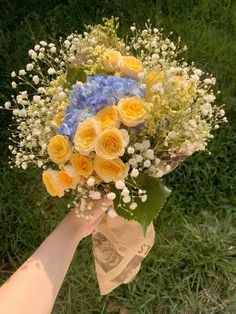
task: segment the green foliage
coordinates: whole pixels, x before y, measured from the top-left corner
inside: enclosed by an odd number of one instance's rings
[[[104,298],[99,295],[92,259],[90,239],[84,240],[76,253],[55,305],[53,313],[58,314],[116,313],[137,314],[174,314],[234,314],[236,310],[236,254],[235,250],[236,236],[236,130],[235,92],[236,80],[235,46],[236,24],[236,2],[232,0],[162,0],[156,1],[126,0],[102,0],[86,1],[66,0],[38,1],[28,0],[14,1],[1,0],[0,25],[0,76],[1,84],[0,98],[4,99],[13,93],[7,86],[9,82],[8,76],[11,71],[21,69],[27,62],[27,51],[38,41],[44,39],[50,41],[61,36],[65,36],[76,29],[80,31],[84,29],[82,25],[100,23],[103,17],[112,15],[121,17],[120,37],[124,37],[128,31],[128,27],[133,21],[142,26],[149,17],[156,27],[164,27],[165,32],[174,31],[174,37],[181,36],[188,49],[186,56],[189,61],[195,60],[197,66],[213,74],[218,79],[217,88],[223,91],[219,98],[219,103],[225,103],[229,124],[215,132],[215,139],[210,143],[211,157],[206,153],[195,154],[167,177],[164,182],[172,188],[172,193],[156,221],[156,239],[154,247],[144,261],[140,272],[132,283],[120,287]],[[52,198],[46,195],[38,171],[34,170],[27,173],[18,169],[10,170],[7,163],[8,145],[10,114],[0,111],[1,150],[0,209],[0,281],[4,281],[33,251],[57,224],[66,212],[66,200]]]
[[[134,197],[134,201],[137,205],[137,207],[134,211],[129,209],[130,204],[122,204],[122,206],[119,206],[119,202],[121,197],[120,190],[114,188],[115,192],[117,196],[114,202],[115,204],[116,210],[118,214],[126,219],[131,220],[135,220],[141,224],[143,228],[144,236],[148,226],[159,214],[164,204],[170,193],[170,191],[162,182],[162,181],[148,175],[142,172],[135,180],[138,186],[142,190],[146,190],[148,197],[146,202],[142,202],[138,196]]]
[[[78,81],[82,82],[86,82],[86,74],[83,68],[76,68],[68,67],[67,72],[66,81],[69,82],[70,85],[72,85]]]

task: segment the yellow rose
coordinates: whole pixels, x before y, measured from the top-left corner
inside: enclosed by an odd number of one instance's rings
[[[82,155],[78,153],[74,153],[76,154],[73,154],[71,159],[71,163],[78,175],[83,177],[88,178],[93,172],[94,167],[93,166],[93,161],[87,157]]]
[[[44,171],[43,172],[42,176],[43,182],[48,192],[51,196],[55,196],[62,197],[64,194],[64,187],[60,183],[57,176],[59,172],[55,170],[49,169]]]
[[[148,71],[144,78],[144,82],[146,85],[145,95],[148,100],[152,100],[151,99],[155,94],[155,93],[152,89],[154,85],[158,83],[162,83],[165,79],[165,73],[162,71],[158,73],[153,71]]]
[[[57,177],[60,184],[65,189],[70,189],[68,188],[74,189],[76,189],[75,188],[79,182],[79,177],[75,169],[71,166],[68,165],[63,167],[62,168],[57,174]]]
[[[102,158],[111,159],[115,159],[123,155],[125,151],[125,147],[128,145],[129,141],[129,136],[127,131],[123,129],[111,128],[103,130],[98,139],[96,143],[95,150],[98,156]]]
[[[50,141],[48,145],[48,150],[49,158],[54,162],[58,164],[62,164],[69,160],[71,156],[71,147],[67,138],[67,137],[60,135],[55,135]]]
[[[120,61],[119,66],[121,72],[126,76],[133,77],[133,78],[137,77],[140,72],[141,72],[143,68],[142,66],[142,62],[136,58],[132,56],[123,56]]]
[[[100,130],[99,124],[96,120],[92,119],[90,119],[85,121],[78,125],[75,135],[74,139],[75,149],[80,153],[84,155],[88,155],[90,152],[94,150],[98,134]]]
[[[118,51],[113,50],[109,49],[107,49],[102,56],[102,63],[104,67],[105,71],[109,72],[113,72],[117,70],[118,70],[119,66],[119,62],[121,58],[121,53]]]
[[[62,111],[60,112],[56,115],[52,121],[52,123],[55,127],[59,127],[62,123],[62,119],[64,118],[65,114],[65,113],[66,112]]]
[[[113,105],[114,106],[107,106],[102,109],[96,114],[95,119],[99,122],[102,129],[110,128],[114,127],[119,128],[120,124],[120,120],[118,112],[117,106]]]
[[[123,180],[128,174],[129,167],[127,163],[125,164],[120,158],[113,160],[109,160],[101,158],[97,156],[94,161],[94,167],[96,172],[99,176],[104,182],[108,183],[112,181]]]
[[[146,104],[140,97],[134,96],[132,97],[128,97],[120,100],[117,106],[118,107],[118,111],[120,115],[121,120],[123,124],[129,127],[133,127],[139,124],[144,122],[147,114],[147,109]]]

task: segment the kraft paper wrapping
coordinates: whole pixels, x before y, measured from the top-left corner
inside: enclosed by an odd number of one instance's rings
[[[147,255],[154,243],[155,235],[153,224],[150,224],[147,230],[146,237],[144,237],[141,225],[135,221],[129,221],[119,216],[112,218],[107,214],[96,229],[92,236],[93,246],[93,251],[95,263],[95,267],[101,295],[106,295],[121,284],[131,282],[139,271],[143,260]],[[159,154],[160,163],[158,164],[158,168],[165,175],[173,170],[186,159],[189,155],[198,150],[197,142],[193,145],[191,153],[185,148],[179,151],[170,151],[164,152]]]
[[[119,216],[112,218],[108,215],[106,215],[101,222],[92,235],[93,249],[95,267],[101,295],[105,295],[109,293],[118,286],[123,283],[127,284],[132,281],[139,271],[143,260],[147,255],[154,243],[155,235],[153,224],[149,224],[145,238],[143,232],[141,225],[135,221],[129,221]]]

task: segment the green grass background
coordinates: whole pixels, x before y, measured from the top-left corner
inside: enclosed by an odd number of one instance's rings
[[[77,314],[98,313],[118,313],[122,314],[141,313],[179,313],[183,314],[208,313],[227,314],[236,312],[236,130],[236,93],[236,0],[161,0],[157,1],[145,0],[89,0],[85,1],[33,0],[0,0],[0,96],[3,103],[11,94],[9,75],[12,70],[19,70],[27,63],[27,52],[37,41],[45,39],[50,41],[66,35],[75,30],[82,31],[86,23],[94,24],[100,22],[102,17],[120,16],[120,36],[125,36],[130,24],[134,22],[141,27],[149,17],[155,26],[164,28],[164,32],[174,31],[173,39],[180,36],[188,46],[186,57],[188,61],[194,60],[197,66],[214,74],[217,79],[217,88],[223,92],[218,99],[218,103],[226,103],[226,107],[229,123],[216,132],[214,140],[209,145],[212,155],[205,153],[196,153],[164,180],[174,191],[155,224],[156,228],[156,239],[154,247],[144,262],[140,272],[131,284],[122,286],[107,296],[100,297],[94,270],[90,239],[84,240],[77,251],[56,302],[53,313]],[[47,196],[42,185],[39,171],[9,170],[7,162],[10,113],[1,111],[0,116],[1,139],[0,144],[0,282],[4,281],[37,247],[63,217],[66,211],[66,200],[56,200]]]

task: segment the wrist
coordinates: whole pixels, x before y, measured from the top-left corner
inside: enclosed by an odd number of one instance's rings
[[[78,246],[79,242],[83,239],[83,237],[81,233],[81,222],[80,220],[76,215],[74,211],[70,211],[65,217],[62,222],[62,224],[64,224],[66,228],[68,233],[71,237],[77,244]]]

